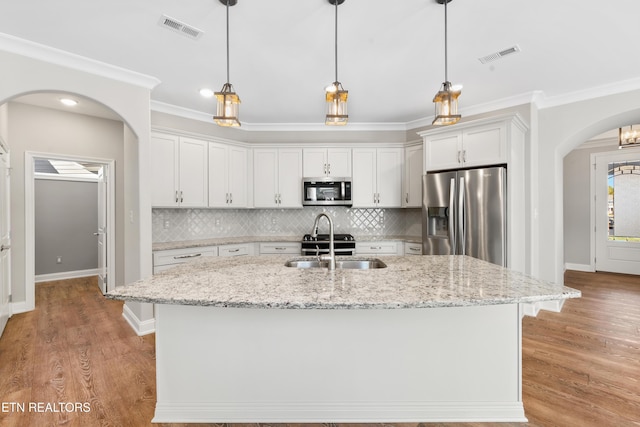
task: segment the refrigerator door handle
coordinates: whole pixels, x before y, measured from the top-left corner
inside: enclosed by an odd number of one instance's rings
[[[460,177],[458,195],[459,196],[458,201],[457,215],[458,221],[458,232],[460,236],[460,249],[459,253],[462,255],[466,255],[465,242],[465,235],[464,212],[465,185],[464,181],[464,177]]]
[[[457,238],[455,231],[456,212],[455,205],[455,191],[456,183],[455,178],[451,178],[450,182],[449,201],[449,218],[448,222],[449,232],[449,240],[451,248],[451,254],[455,255],[457,252],[456,248]]]

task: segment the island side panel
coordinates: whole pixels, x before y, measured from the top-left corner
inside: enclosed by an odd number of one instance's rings
[[[380,422],[453,421],[525,421],[521,397],[520,314],[517,304],[421,309],[321,310],[247,309],[168,305],[157,305],[156,312],[157,404],[154,422]]]

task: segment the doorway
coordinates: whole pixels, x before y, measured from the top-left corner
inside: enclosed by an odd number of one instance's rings
[[[12,314],[11,307],[11,254],[10,211],[10,200],[9,196],[10,186],[10,168],[9,149],[0,138],[0,337],[9,318]]]
[[[634,149],[628,149],[615,152],[593,154],[592,164],[596,165],[592,173],[592,199],[595,222],[595,270],[602,271],[640,275],[640,217],[637,210],[640,205],[640,150]]]
[[[33,264],[26,267],[26,283],[36,283],[36,241],[35,237],[36,215],[36,180],[45,175],[49,175],[49,179],[72,182],[92,181],[96,186],[92,200],[82,200],[81,203],[92,203],[97,210],[96,226],[91,230],[84,230],[85,234],[89,233],[91,241],[97,253],[97,268],[90,272],[98,275],[100,288],[103,294],[114,288],[115,268],[115,232],[115,215],[114,184],[113,179],[114,161],[110,160],[41,153],[26,152],[25,157],[25,211],[27,262]],[[57,278],[67,278],[78,277],[83,274],[83,269],[72,271]],[[48,250],[48,258],[54,258],[62,264],[62,257]]]

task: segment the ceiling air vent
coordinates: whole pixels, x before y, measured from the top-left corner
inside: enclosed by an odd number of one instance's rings
[[[513,46],[505,49],[495,53],[479,58],[479,61],[483,64],[490,62],[495,61],[504,57],[505,56],[519,52],[521,51],[518,45]]]
[[[196,28],[188,25],[180,21],[170,17],[166,15],[162,15],[159,21],[159,25],[163,27],[179,33],[190,38],[194,39],[198,39],[203,35],[203,31]]]

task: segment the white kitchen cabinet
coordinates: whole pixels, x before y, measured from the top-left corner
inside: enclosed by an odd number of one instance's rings
[[[246,148],[232,145],[210,142],[209,145],[209,152],[208,167],[209,171],[208,186],[208,196],[209,207],[230,208],[243,208],[248,206],[248,199],[247,195],[248,191],[247,175],[248,163],[248,151]]]
[[[243,243],[239,244],[222,245],[218,247],[218,256],[223,257],[239,256],[254,255],[254,245],[250,243]]]
[[[422,177],[424,173],[423,158],[423,145],[415,145],[404,148],[404,164],[403,191],[402,206],[407,208],[422,207]]]
[[[418,243],[408,242],[404,242],[404,254],[407,255],[422,255],[422,244]]]
[[[436,133],[428,132],[421,133],[424,139],[426,171],[441,170],[500,164],[507,163],[507,130],[504,122],[500,122],[483,125],[449,130]]]
[[[195,139],[152,132],[150,152],[152,193],[152,207],[208,207],[208,181],[207,160],[208,142]]]
[[[323,177],[327,176],[338,177],[351,177],[351,148],[303,148],[303,177]]]
[[[402,178],[403,148],[389,147],[391,148],[353,148],[353,157],[352,194],[353,207],[362,208],[390,208],[402,206]]]
[[[203,247],[197,247],[187,248],[156,251],[153,252],[153,275],[173,267],[179,264],[185,263],[191,260],[203,257],[212,256],[218,256],[218,248],[214,246],[207,246]]]
[[[254,207],[259,208],[302,208],[302,148],[266,148],[264,149],[254,149]]]
[[[297,242],[264,242],[259,244],[259,255],[272,254],[280,254],[301,255],[301,243]]]
[[[404,251],[403,242],[397,241],[363,241],[361,242],[356,242],[355,254],[358,256],[365,255],[403,255]]]

